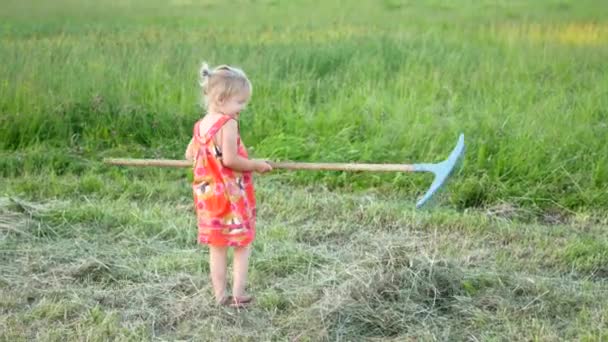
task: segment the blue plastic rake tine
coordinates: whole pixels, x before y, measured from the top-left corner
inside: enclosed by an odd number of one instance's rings
[[[435,176],[435,177],[430,187],[421,199],[416,203],[416,208],[421,208],[444,184],[463,157],[465,149],[464,138],[464,134],[460,134],[456,147],[452,151],[447,159],[439,163],[429,164],[414,164],[413,167],[415,172],[432,172]]]

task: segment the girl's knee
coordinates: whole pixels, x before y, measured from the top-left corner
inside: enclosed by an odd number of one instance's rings
[[[250,251],[251,247],[251,245],[246,245],[248,246],[242,246],[234,247],[235,252],[246,252]]]

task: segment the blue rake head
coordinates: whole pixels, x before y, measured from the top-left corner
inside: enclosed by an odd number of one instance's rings
[[[444,184],[452,172],[460,165],[465,151],[464,134],[460,134],[458,141],[455,147],[452,151],[447,159],[439,163],[431,164],[414,164],[414,172],[432,172],[435,176],[435,177],[429,189],[417,203],[415,208],[421,208]]]

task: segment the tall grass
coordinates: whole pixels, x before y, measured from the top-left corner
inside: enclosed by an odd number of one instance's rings
[[[49,4],[10,1],[5,4],[0,27],[0,129],[3,176],[21,174],[31,156],[44,160],[27,172],[55,172],[56,159],[67,165],[59,172],[81,172],[73,160],[83,158],[93,163],[108,155],[180,158],[194,122],[201,115],[195,74],[200,61],[237,64],[245,69],[254,83],[254,98],[242,122],[244,139],[256,157],[310,161],[431,162],[445,158],[460,132],[465,132],[468,148],[463,171],[451,186],[451,202],[460,208],[485,206],[506,202],[530,208],[596,209],[608,206],[608,125],[608,80],[605,76],[605,61],[608,56],[608,23],[602,2],[461,2],[447,3],[432,1],[415,4],[403,1],[325,2],[321,4],[309,1],[162,2],[121,1],[81,2],[63,0]],[[399,175],[352,174],[303,172],[286,175],[285,180],[301,183],[318,183],[345,188],[377,187],[387,191],[419,193],[428,185],[428,178]]]

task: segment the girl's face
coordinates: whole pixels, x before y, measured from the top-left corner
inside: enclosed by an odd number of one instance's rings
[[[244,110],[250,98],[250,94],[247,90],[243,92],[235,95],[224,100],[221,106],[220,110],[223,114],[235,117],[238,117],[239,113]]]

